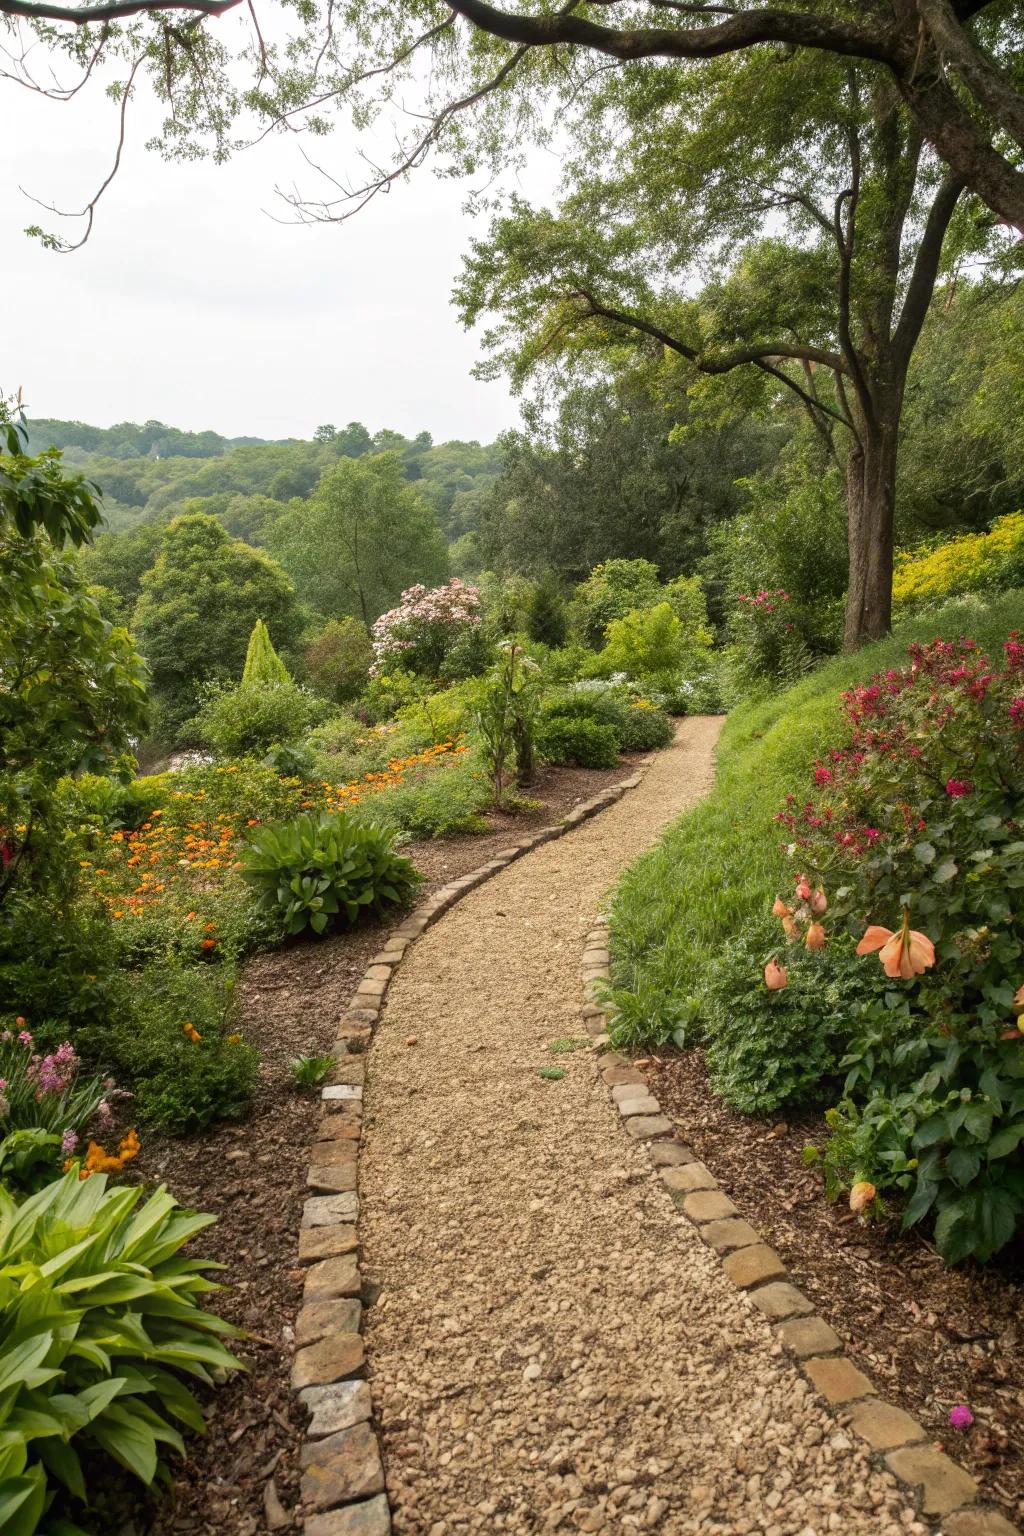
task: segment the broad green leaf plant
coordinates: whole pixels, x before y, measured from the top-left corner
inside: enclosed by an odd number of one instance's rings
[[[109,1188],[103,1173],[81,1179],[76,1166],[18,1206],[0,1189],[0,1528],[6,1536],[82,1536],[81,1528],[63,1512],[89,1504],[83,1455],[106,1454],[148,1486],[160,1473],[167,1448],[183,1455],[182,1429],[205,1430],[200,1407],[183,1377],[208,1385],[240,1367],[223,1340],[240,1335],[229,1323],[201,1309],[200,1298],[220,1288],[206,1276],[210,1261],[182,1256],[180,1249],[215,1218],[181,1209],[163,1186],[144,1201],[140,1187]]]

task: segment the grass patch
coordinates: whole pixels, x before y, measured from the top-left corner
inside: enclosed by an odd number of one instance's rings
[[[880,670],[903,663],[908,642],[968,635],[995,653],[1024,614],[1024,591],[1016,590],[987,603],[975,598],[957,601],[901,625],[896,634],[853,655],[834,658],[791,689],[738,707],[727,720],[719,745],[715,786],[710,795],[669,830],[660,843],[630,868],[617,889],[611,912],[610,934],[616,997],[625,992],[642,1002],[642,1020],[634,1020],[634,1035],[652,1045],[670,1039],[682,1006],[697,1009],[721,946],[759,923],[784,882],[787,870],[775,817],[788,793],[811,795],[814,760],[847,737],[849,729],[839,706],[839,693]]]

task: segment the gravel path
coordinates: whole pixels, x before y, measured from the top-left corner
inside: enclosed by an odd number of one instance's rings
[[[395,977],[370,1060],[360,1171],[362,1236],[367,1276],[382,1288],[366,1322],[368,1358],[398,1536],[451,1536],[468,1532],[718,1533],[722,1536],[900,1536],[923,1531],[891,1477],[874,1469],[789,1365],[763,1319],[735,1289],[652,1173],[646,1151],[627,1141],[589,1050],[553,1057],[546,1048],[555,1039],[581,1036],[581,944],[602,899],[626,865],[710,785],[717,719],[686,721],[673,748],[657,755],[641,787],[562,840],[543,846],[473,893],[420,939]],[[567,1071],[562,1081],[542,1080],[537,1069],[555,1061]]]

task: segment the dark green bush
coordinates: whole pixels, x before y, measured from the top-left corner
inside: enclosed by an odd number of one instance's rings
[[[836,1073],[850,1025],[843,1017],[844,1000],[857,964],[849,945],[841,957],[812,954],[800,947],[771,948],[774,935],[761,930],[728,944],[713,970],[704,999],[708,1073],[713,1088],[729,1103],[746,1114],[771,1115],[784,1106],[808,1101],[818,1093],[823,1080]],[[783,990],[770,991],[765,987],[764,966],[774,953],[788,970],[789,984]]]
[[[222,975],[223,967],[200,965],[184,966],[165,960],[124,975],[119,1002],[105,1022],[80,1036],[81,1050],[133,1091],[138,1122],[177,1135],[191,1134],[217,1119],[236,1119],[245,1112],[258,1078],[259,1054],[235,1031],[235,997],[233,977]]]
[[[591,681],[555,693],[545,701],[541,715],[545,719],[587,720],[597,724],[613,728],[620,741],[625,724],[625,719],[630,697],[621,689],[600,681]]]
[[[622,751],[647,751],[667,747],[674,738],[674,727],[667,713],[645,701],[639,701],[625,710],[620,735]]]
[[[609,768],[616,765],[619,755],[619,736],[614,726],[600,724],[589,718],[551,717],[541,722],[536,738],[539,754],[549,762],[556,764],[572,764],[588,768]]]
[[[196,724],[200,738],[223,758],[261,756],[274,746],[290,744],[298,740],[313,722],[318,712],[326,713],[328,706],[319,711],[317,701],[289,680],[271,684],[243,684],[237,687],[219,688],[211,692],[197,718]]]
[[[360,823],[343,813],[335,815],[303,816],[291,822],[263,827],[253,832],[241,860],[243,878],[258,890],[266,906],[281,913],[287,934],[297,934],[309,926],[320,935],[342,917],[352,924],[369,911],[377,912],[407,903],[420,880],[410,860],[394,852],[391,833],[372,823]]]

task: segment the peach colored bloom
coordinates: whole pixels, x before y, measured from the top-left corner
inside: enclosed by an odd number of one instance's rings
[[[827,898],[822,890],[819,889],[814,891],[810,899],[810,907],[813,914],[818,917],[822,916],[826,912],[828,905]]]
[[[783,901],[781,897],[777,897],[772,908],[772,915],[778,918],[783,918],[788,915],[791,915],[791,908]]]
[[[788,914],[782,918],[783,929],[789,942],[795,942],[799,936],[799,930],[794,918]]]
[[[805,940],[806,948],[813,950],[822,950],[826,944],[826,933],[822,924],[814,921],[808,928]]]
[[[902,927],[897,933],[877,925],[869,926],[857,947],[857,954],[862,955],[878,952],[880,961],[886,974],[894,978],[911,979],[935,964],[934,943],[924,934],[909,928],[909,911],[905,909]]]
[[[764,974],[765,983],[769,990],[780,990],[788,986],[788,973],[785,967],[778,964],[777,960],[773,957],[765,967]]]
[[[860,1213],[876,1199],[876,1190],[874,1185],[868,1181],[858,1181],[851,1188],[849,1199],[849,1205],[852,1212]]]
[[[796,893],[799,899],[803,901],[808,901],[811,897],[811,890],[810,885],[805,875],[798,875],[796,882]]]

